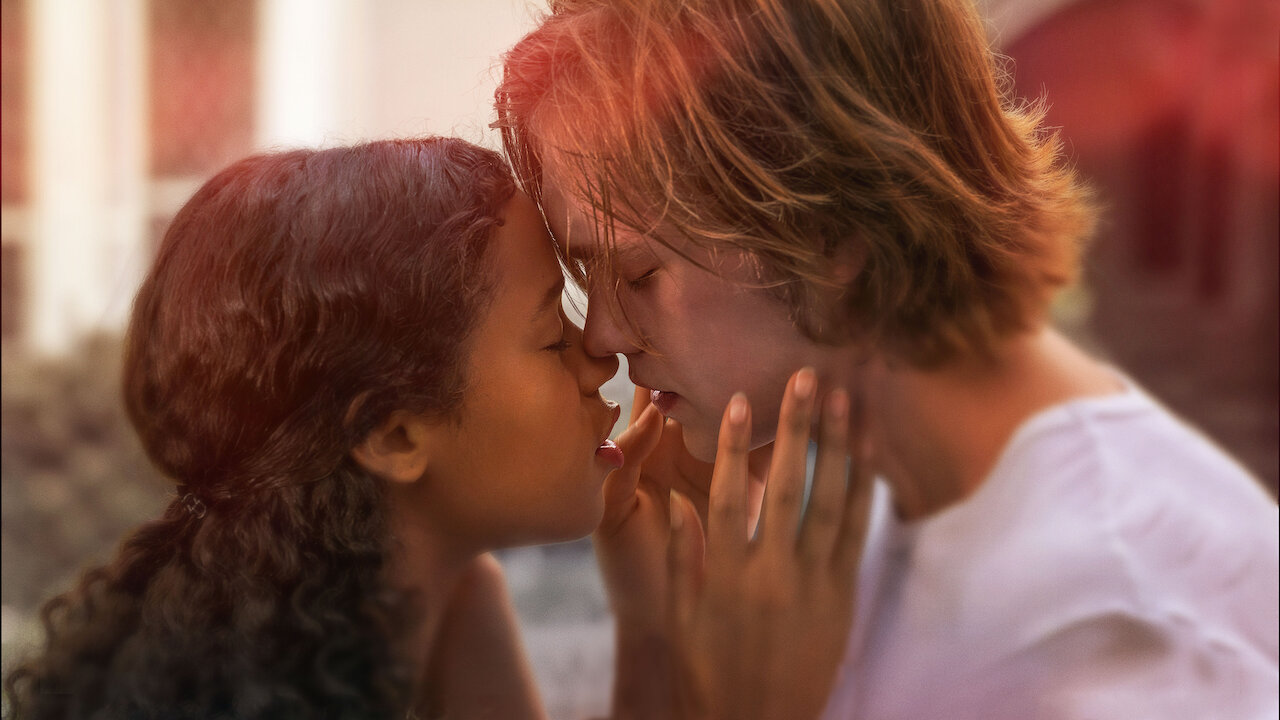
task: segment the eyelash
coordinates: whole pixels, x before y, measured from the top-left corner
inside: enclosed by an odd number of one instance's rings
[[[544,349],[552,352],[561,353],[565,351],[571,347],[571,344],[566,340],[561,340],[546,347]]]
[[[635,279],[626,280],[626,284],[633,289],[637,289],[643,287],[657,272],[658,268],[655,268],[643,273]]]

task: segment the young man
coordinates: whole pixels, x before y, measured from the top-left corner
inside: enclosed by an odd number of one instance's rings
[[[1262,717],[1277,710],[1278,515],[1275,504],[1244,470],[1115,370],[1086,355],[1047,324],[1052,293],[1072,280],[1093,218],[1089,201],[1034,109],[1008,99],[975,9],[964,0],[567,0],[507,55],[497,111],[509,155],[525,188],[538,200],[567,267],[590,297],[583,342],[591,355],[622,354],[691,457],[659,452],[646,468],[647,481],[697,495],[701,462],[715,457],[717,423],[732,393],[745,390],[753,405],[752,445],[767,455],[786,377],[801,365],[815,368],[820,388],[848,387],[867,415],[873,466],[884,481],[861,565],[854,626],[827,713],[831,718]]]

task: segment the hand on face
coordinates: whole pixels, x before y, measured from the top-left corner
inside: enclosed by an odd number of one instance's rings
[[[692,501],[705,525],[714,465],[697,459],[686,450],[681,423],[663,416],[651,403],[648,389],[636,387],[628,428],[616,440],[625,457],[625,466],[609,476],[604,487],[605,512],[602,521],[593,536],[598,562],[611,596],[614,613],[621,619],[650,629],[664,627],[666,548],[669,525],[669,496],[673,489]],[[757,519],[773,444],[750,452],[747,528],[753,528]]]
[[[634,406],[629,424],[615,442],[624,454],[624,465],[606,478],[603,489],[604,511],[601,522],[593,535],[593,544],[615,615],[620,623],[628,623],[651,631],[662,629],[662,605],[665,594],[664,550],[669,526],[666,496],[655,491],[651,483],[641,483],[643,465],[662,439],[663,419],[654,407]]]
[[[736,395],[724,413],[709,500],[709,520],[704,538],[699,513],[686,498],[672,494],[668,621],[673,642],[676,715],[683,718],[787,719],[817,717],[825,705],[852,621],[855,580],[870,504],[871,479],[865,471],[861,439],[856,440],[852,477],[846,484],[850,418],[848,394],[839,389],[828,394],[823,408],[813,488],[802,518],[806,456],[817,385],[811,370],[792,376],[783,403],[765,497],[764,518],[753,540],[746,531],[749,514],[748,467],[750,409],[745,397]]]
[[[706,521],[714,464],[694,457],[686,448],[684,425],[673,418],[668,418],[661,424],[661,435],[639,470],[640,485],[649,487],[664,499],[672,489],[679,492],[692,502],[703,522]],[[749,527],[753,527],[758,516],[773,448],[773,442],[749,452],[748,458],[748,482],[749,492],[748,517]],[[652,411],[649,389],[637,387],[632,406],[632,419]]]

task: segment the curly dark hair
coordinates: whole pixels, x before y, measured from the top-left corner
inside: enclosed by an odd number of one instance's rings
[[[181,488],[161,517],[135,530],[108,565],[87,571],[76,588],[46,603],[42,613],[47,639],[42,653],[15,669],[5,682],[15,718],[370,718],[402,715],[410,705],[411,669],[392,649],[391,637],[410,619],[411,600],[390,589],[384,576],[392,543],[384,485],[349,458],[349,450],[394,409],[453,418],[465,393],[464,359],[469,333],[493,286],[486,250],[501,209],[515,191],[509,170],[498,154],[456,139],[430,138],[252,156],[231,166],[206,183],[175,217],[135,301],[125,351],[124,393],[128,413],[151,460]]]

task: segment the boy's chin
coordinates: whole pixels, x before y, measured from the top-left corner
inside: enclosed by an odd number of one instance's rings
[[[705,429],[686,425],[681,427],[686,450],[695,459],[705,462],[712,463],[716,460],[719,428],[713,428]],[[762,437],[757,433],[753,433],[751,448],[756,449],[772,442],[774,437]],[[776,417],[772,423],[776,424]]]
[[[685,425],[682,429],[685,447],[689,454],[698,460],[710,463],[715,461],[718,437],[716,432],[708,432],[700,428],[694,428]]]

